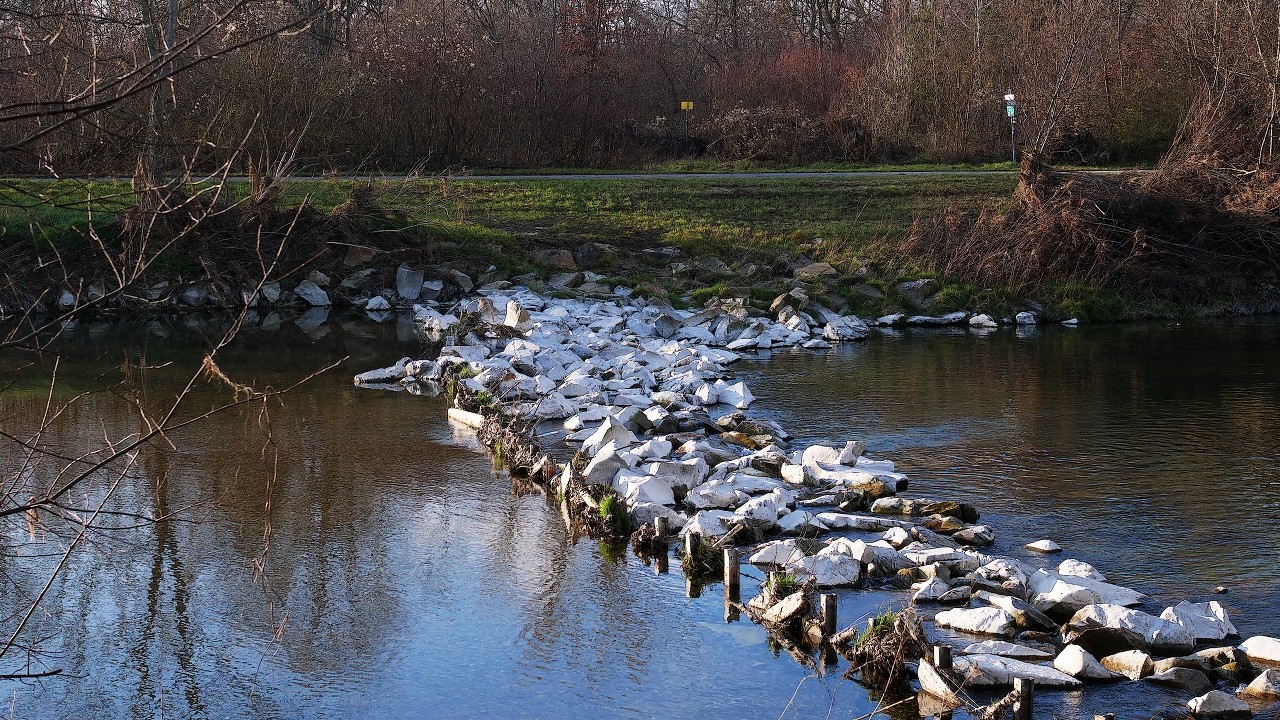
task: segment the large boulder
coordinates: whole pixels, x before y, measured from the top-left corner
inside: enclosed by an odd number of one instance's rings
[[[1216,601],[1204,603],[1192,603],[1184,601],[1177,606],[1166,608],[1159,617],[1165,620],[1178,624],[1188,630],[1196,640],[1217,641],[1238,634],[1224,607]]]
[[[1049,570],[1041,569],[1031,574],[1027,580],[1029,599],[1034,606],[1053,617],[1069,617],[1086,606],[1100,603],[1120,605],[1126,607],[1139,605],[1146,600],[1146,596],[1136,591],[1108,583],[1075,576],[1063,576]]]
[[[1239,649],[1243,650],[1251,660],[1258,660],[1271,663],[1280,664],[1280,639],[1267,636],[1252,636],[1239,645]]]
[[[294,290],[295,294],[313,307],[324,307],[332,304],[330,299],[328,293],[311,280],[303,280]]]
[[[1079,646],[1097,657],[1103,657],[1131,650],[1145,650],[1147,646],[1144,637],[1135,631],[1124,628],[1102,627],[1092,627],[1084,629],[1074,628],[1067,630],[1063,633],[1063,639],[1069,644]]]
[[[1239,698],[1221,691],[1213,690],[1188,702],[1187,707],[1195,718],[1212,719],[1248,718],[1253,715],[1248,704]]]
[[[1263,700],[1280,700],[1280,670],[1274,669],[1268,669],[1264,671],[1247,686],[1241,694],[1245,697],[1255,698]]]
[[[787,567],[800,576],[812,576],[819,587],[846,587],[856,585],[862,578],[862,565],[856,559],[844,555],[819,553]]]
[[[1139,680],[1152,674],[1153,668],[1152,658],[1146,653],[1138,650],[1132,650],[1103,657],[1100,662],[1106,669],[1133,680]]]
[[[1012,616],[1019,630],[1031,630],[1055,632],[1060,627],[1053,620],[1023,600],[1007,595],[983,591],[975,592],[975,597],[1003,610]]]
[[[1028,661],[1039,661],[1053,659],[1053,655],[1042,650],[1023,645],[997,640],[987,640],[968,645],[961,652],[966,655],[983,654],[994,655]]]
[[[784,598],[773,605],[764,613],[763,620],[768,623],[777,624],[784,624],[802,616],[807,612],[809,605],[805,592],[799,591]]]
[[[414,270],[405,265],[401,265],[396,271],[396,292],[403,299],[410,302],[418,300],[421,294],[424,280],[424,273],[418,270]]]
[[[1207,692],[1212,689],[1212,682],[1204,672],[1196,669],[1181,667],[1175,667],[1146,677],[1144,681],[1179,689],[1194,695],[1199,695]]]
[[[1102,603],[1086,606],[1075,613],[1068,624],[1069,628],[1087,629],[1094,627],[1105,627],[1127,629],[1142,635],[1149,649],[1171,655],[1187,654],[1193,651],[1196,637],[1181,625],[1135,610],[1118,605]]]
[[[1053,667],[1080,680],[1113,680],[1122,677],[1104,667],[1095,657],[1077,645],[1066,645],[1054,660]]]
[[[1017,630],[1012,616],[999,608],[991,607],[970,609],[956,609],[944,611],[935,615],[935,623],[942,627],[978,634],[987,634],[1006,637],[1012,637]]]
[[[936,280],[926,278],[917,280],[902,282],[895,285],[895,291],[912,307],[920,308],[927,307],[927,300],[939,289]]]
[[[789,540],[775,541],[766,544],[749,557],[748,562],[754,565],[766,565],[785,566],[789,564],[801,562],[807,556],[794,538]]]
[[[980,654],[956,657],[953,662],[954,668],[966,678],[966,684],[971,687],[996,687],[1012,685],[1015,678],[1032,679],[1037,687],[1049,688],[1072,689],[1081,687],[1081,681],[1050,666],[1034,664],[1015,659],[993,655]]]

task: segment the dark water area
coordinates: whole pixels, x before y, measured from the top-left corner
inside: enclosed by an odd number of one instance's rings
[[[250,327],[219,357],[220,370],[237,382],[281,387],[344,357],[341,367],[268,404],[224,413],[143,448],[107,506],[176,519],[84,538],[31,621],[35,668],[62,668],[64,676],[5,686],[16,718],[261,717],[598,718],[857,718],[876,708],[865,690],[835,672],[819,677],[767,647],[765,633],[748,622],[726,623],[718,585],[690,599],[676,562],[665,575],[635,557],[569,537],[558,511],[539,494],[518,494],[469,435],[446,422],[442,400],[354,388],[351,375],[419,352],[403,325],[341,319]],[[858,438],[912,476],[912,494],[972,500],[997,532],[997,551],[1017,556],[1026,541],[1048,536],[1118,581],[1153,594],[1151,611],[1226,584],[1225,601],[1242,633],[1280,633],[1280,532],[1280,326],[1264,323],[1239,326],[1051,329],[1036,336],[934,332],[887,336],[824,353],[780,353],[736,368],[760,399],[751,412],[779,420],[806,442]],[[130,399],[157,410],[190,378],[215,331],[199,322],[79,324],[58,341],[56,402],[79,398],[45,430],[48,444],[74,450],[145,427]],[[55,524],[39,529],[8,517],[0,610],[6,619],[27,606],[72,538]],[[0,366],[0,429],[22,437],[33,431],[44,413],[54,361],[9,353]],[[1171,692],[1129,683],[1081,693],[1044,694],[1041,707],[1059,717],[1090,717],[1095,710],[1142,718],[1187,700]],[[906,601],[900,593],[841,591],[841,624]],[[231,392],[221,381],[201,379],[183,412],[191,414],[225,401]],[[93,507],[115,475],[77,496],[78,507]],[[7,478],[22,455],[7,443],[0,464]],[[16,672],[27,658],[12,655],[0,670]],[[36,475],[61,467],[46,461]]]

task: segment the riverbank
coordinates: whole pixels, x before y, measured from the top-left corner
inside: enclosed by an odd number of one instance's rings
[[[775,179],[653,180],[524,180],[477,182],[449,177],[383,181],[295,180],[280,186],[267,204],[249,202],[247,183],[230,182],[222,191],[219,214],[169,247],[155,239],[140,251],[147,268],[121,292],[107,258],[130,252],[123,226],[133,198],[124,183],[10,183],[0,204],[6,267],[13,268],[0,299],[2,311],[13,316],[37,303],[49,310],[65,310],[110,294],[104,305],[168,312],[177,308],[240,304],[243,288],[255,286],[267,259],[275,262],[268,280],[290,290],[315,270],[340,284],[359,272],[359,294],[391,287],[401,264],[441,279],[457,270],[475,279],[492,272],[536,288],[564,272],[589,272],[680,307],[699,306],[712,297],[740,297],[762,310],[776,295],[798,288],[836,313],[872,316],[976,310],[1000,318],[1031,309],[1050,321],[1074,318],[1088,322],[1273,311],[1273,290],[1222,286],[1221,292],[1165,298],[1076,285],[1049,285],[1029,290],[975,286],[960,278],[932,277],[898,249],[919,218],[1002,205],[1017,182],[1010,174]],[[902,284],[926,279],[927,295]],[[338,303],[347,293],[330,293]]]
[[[719,307],[692,314],[661,309],[622,290],[609,301],[551,299],[499,282],[468,303],[458,317],[421,306],[415,309],[428,339],[450,338],[437,360],[408,361],[356,376],[357,385],[443,391],[466,411],[452,417],[480,431],[500,459],[514,450],[509,441],[493,442],[492,424],[564,419],[568,442],[583,444],[574,460],[558,466],[531,440],[512,467],[548,489],[570,519],[609,519],[624,502],[632,523],[660,528],[643,536],[645,547],[658,542],[665,560],[666,526],[686,537],[686,575],[700,539],[717,547],[746,545],[750,563],[779,572],[748,606],[739,606],[728,582],[738,555],[725,553],[727,603],[763,623],[803,663],[813,587],[912,588],[912,605],[978,606],[927,614],[928,627],[1014,639],[1020,643],[960,643],[956,665],[970,675],[947,680],[949,661],[937,669],[920,660],[922,690],[975,713],[980,709],[956,689],[1008,686],[1017,678],[1032,678],[1044,688],[1077,689],[1087,682],[1147,679],[1200,697],[1193,710],[1212,700],[1240,709],[1239,701],[1211,688],[1255,679],[1247,661],[1280,662],[1280,640],[1252,637],[1238,649],[1212,646],[1237,633],[1219,602],[1181,603],[1157,617],[1129,608],[1145,604],[1146,594],[1109,583],[1093,566],[1070,559],[1054,566],[984,554],[995,536],[972,505],[899,496],[908,484],[891,462],[864,457],[866,445],[851,440],[841,448],[816,445],[786,453],[786,430],[742,415],[755,398],[725,370],[748,348],[826,344],[826,339],[861,340],[866,334],[854,318],[830,319],[816,338],[813,321],[793,308],[787,320],[757,322],[728,335],[735,308]],[[857,628],[836,635],[824,609],[821,640],[808,642],[811,652],[853,637]],[[822,538],[823,544],[794,539],[757,544],[760,538],[776,534]],[[1026,547],[1049,555],[1062,549],[1043,540]],[[585,527],[616,536],[618,522]],[[776,590],[789,577],[790,595]],[[852,331],[837,338],[838,322]],[[1052,667],[1023,660],[1054,660]]]

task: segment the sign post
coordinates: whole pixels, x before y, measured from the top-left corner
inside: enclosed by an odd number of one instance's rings
[[[1011,154],[1013,162],[1017,165],[1016,134],[1016,98],[1011,89],[1004,96],[1006,107],[1006,111],[1010,122],[1011,134]]]
[[[681,101],[680,107],[684,114],[684,138],[687,144],[689,137],[689,116],[694,107],[694,101]]]

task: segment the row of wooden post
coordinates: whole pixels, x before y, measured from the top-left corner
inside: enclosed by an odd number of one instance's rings
[[[726,603],[739,603],[741,595],[740,582],[740,561],[737,548],[732,547],[723,549],[723,580]],[[1034,681],[1029,678],[1014,678],[1013,688],[1017,696],[1014,712],[1014,720],[1031,720],[1034,700]],[[825,593],[820,596],[821,623],[824,636],[830,637],[837,632],[837,596],[833,593]],[[953,667],[950,646],[936,645],[933,649],[933,665],[940,671],[950,671]],[[685,552],[688,557],[696,557],[702,537],[695,533],[688,533],[685,537]],[[666,518],[660,516],[653,521],[658,538],[664,538],[668,530]],[[737,619],[736,608],[727,618]],[[658,572],[665,572],[665,562]]]

